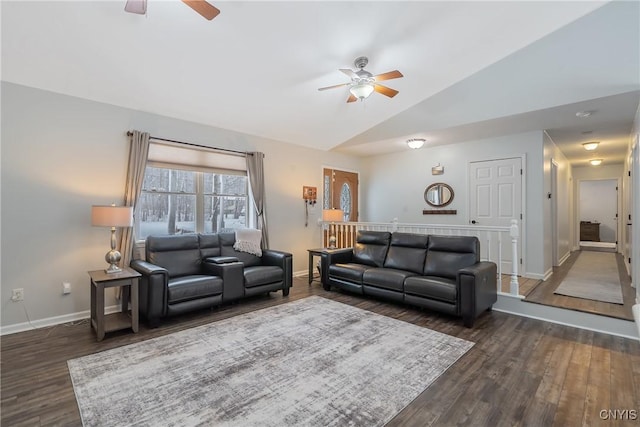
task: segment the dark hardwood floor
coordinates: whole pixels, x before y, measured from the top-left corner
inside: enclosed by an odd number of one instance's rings
[[[158,329],[147,329],[143,324],[137,334],[125,331],[110,333],[99,343],[86,321],[35,330],[1,337],[1,426],[77,426],[81,424],[66,360],[140,341],[313,295],[318,295],[475,342],[474,347],[390,422],[389,426],[567,426],[597,425],[616,426],[638,425],[640,417],[640,342],[497,312],[482,314],[473,329],[464,328],[460,319],[436,314],[406,306],[335,291],[325,292],[317,281],[309,286],[306,278],[297,278],[288,298],[279,293],[245,300],[239,303],[168,320]],[[618,419],[602,420],[601,411],[620,410]]]
[[[559,295],[553,293],[564,279],[580,254],[580,251],[574,251],[569,257],[560,267],[554,267],[552,276],[547,280],[539,283],[535,288],[526,295],[525,301],[607,316],[617,318],[628,320],[633,320],[632,307],[635,302],[635,289],[631,287],[631,281],[626,271],[623,256],[618,253],[615,254],[618,267],[619,276],[622,287],[623,301],[623,305],[590,300]]]

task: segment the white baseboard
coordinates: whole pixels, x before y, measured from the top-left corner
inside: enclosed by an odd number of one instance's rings
[[[567,252],[559,261],[559,266],[562,266],[565,261],[570,257],[571,253],[572,252]]]
[[[307,277],[308,275],[308,270],[302,270],[304,271],[293,272],[293,277]]]
[[[546,280],[545,275],[537,273],[532,273],[528,272],[523,274],[523,277],[540,280]]]
[[[90,317],[90,310],[73,313],[41,319],[0,327],[0,336],[48,327],[66,323],[87,319]],[[120,311],[120,305],[114,305],[105,308],[105,314],[115,313]]]

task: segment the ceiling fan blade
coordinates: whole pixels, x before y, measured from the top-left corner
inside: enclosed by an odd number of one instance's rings
[[[358,79],[359,77],[355,72],[349,69],[338,69],[352,79]]]
[[[206,19],[211,20],[217,16],[221,11],[206,1],[204,0],[181,0],[186,4]]]
[[[395,71],[392,71],[374,76],[373,77],[374,81],[381,81],[398,78],[403,77],[403,74],[397,70],[393,70]]]
[[[374,84],[374,90],[377,92],[387,96],[391,98],[395,96],[395,95],[399,93],[398,91],[382,85],[378,84]]]
[[[319,91],[323,91],[326,90],[340,87],[349,85],[352,83],[342,83],[344,84],[332,85],[334,86],[323,87],[318,89]]]
[[[347,100],[346,102],[349,103],[357,101],[357,98],[352,94],[350,94],[350,96]]]
[[[146,14],[147,5],[147,1],[145,0],[127,0],[126,4],[125,5],[125,11],[131,13],[142,14],[142,15]]]

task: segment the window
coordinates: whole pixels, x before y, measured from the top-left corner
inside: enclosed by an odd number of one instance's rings
[[[136,234],[138,239],[145,239],[148,235],[169,234],[181,234],[199,232],[220,232],[229,231],[247,226],[247,176],[212,172],[194,171],[147,166],[137,212]]]
[[[235,156],[157,143],[150,144],[149,159],[137,208],[135,229],[137,239],[142,240],[151,235],[196,233],[197,232],[225,232],[250,225],[247,216],[248,208],[248,182],[245,170],[241,170],[245,165],[244,159]],[[225,169],[223,165],[229,165],[230,169]],[[173,164],[170,160],[178,162]]]

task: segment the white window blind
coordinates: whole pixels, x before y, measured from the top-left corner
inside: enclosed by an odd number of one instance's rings
[[[148,162],[156,166],[165,165],[178,166],[183,169],[196,170],[202,170],[237,171],[246,174],[246,160],[245,155],[226,152],[186,145],[180,146],[181,145],[151,139],[148,156]]]

